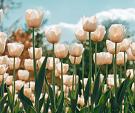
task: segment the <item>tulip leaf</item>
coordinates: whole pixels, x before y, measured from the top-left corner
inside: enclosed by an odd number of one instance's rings
[[[8,95],[4,96],[2,99],[1,97],[0,104],[0,112],[2,112],[2,107],[3,109],[5,102],[6,104],[6,100]]]
[[[8,104],[6,104],[3,109],[0,113],[8,113]]]
[[[50,100],[48,97],[46,102],[44,102],[44,108],[43,113],[48,113],[49,106]]]
[[[39,110],[40,112],[43,105],[45,97],[45,93],[39,101]]]
[[[37,77],[36,76],[35,89],[35,96],[36,100],[39,100],[41,94],[44,81],[45,72],[45,68],[47,60],[47,56],[48,56],[47,54],[42,64]]]

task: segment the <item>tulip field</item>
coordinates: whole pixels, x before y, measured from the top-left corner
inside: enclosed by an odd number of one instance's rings
[[[104,25],[99,24],[96,16],[87,17],[83,17],[81,26],[76,27],[74,31],[74,36],[77,41],[70,44],[67,44],[60,42],[61,36],[62,31],[60,27],[56,25],[52,25],[48,27],[44,30],[44,37],[51,47],[51,50],[44,50],[44,48],[36,46],[36,39],[35,35],[38,31],[42,23],[44,14],[41,10],[33,9],[28,9],[25,13],[25,19],[27,27],[31,32],[30,33],[26,33],[20,29],[18,32],[22,34],[28,38],[22,38],[22,35],[16,35],[11,40],[8,35],[4,32],[0,32],[0,113],[135,113],[135,62],[134,64],[135,56],[135,43],[130,39],[126,37],[126,32],[127,28],[121,24],[112,24],[107,30]],[[103,51],[99,50],[100,45],[104,43]],[[107,38],[104,38],[106,34]]]

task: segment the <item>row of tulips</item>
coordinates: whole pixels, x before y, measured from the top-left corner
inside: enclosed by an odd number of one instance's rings
[[[34,9],[30,9],[26,11],[26,22],[29,29],[32,29],[32,47],[28,48],[29,59],[25,59],[23,63],[24,69],[20,68],[20,64],[21,60],[20,57],[24,49],[24,45],[20,43],[15,42],[7,43],[7,38],[6,33],[0,32],[0,55],[0,78],[1,88],[0,113],[6,113],[10,112],[15,113],[21,112],[32,113],[72,113],[108,113],[112,112],[114,113],[125,112],[123,113],[135,112],[134,102],[135,100],[135,82],[134,69],[127,69],[126,64],[127,61],[135,61],[135,43],[125,38],[125,27],[120,24],[114,24],[109,28],[108,33],[108,40],[106,40],[106,48],[105,52],[97,53],[98,42],[102,42],[106,33],[105,26],[97,24],[97,20],[95,16],[91,17],[87,17],[83,18],[82,25],[75,30],[75,35],[79,43],[74,43],[70,45],[59,43],[61,31],[58,26],[54,26],[48,27],[45,31],[45,36],[47,40],[52,46],[52,57],[48,56],[47,50],[46,52],[46,56],[42,56],[42,48],[35,48],[35,29],[39,29],[43,19],[43,11]],[[86,49],[84,44],[88,40],[89,53],[89,57],[88,61],[89,63],[88,70],[86,70],[85,65],[85,51]],[[106,65],[106,71],[105,75],[101,74],[100,70],[102,65]],[[112,64],[113,66],[113,74],[108,73],[108,66]],[[4,52],[7,45],[9,56],[5,56]],[[77,69],[78,65],[81,66],[81,74],[77,73]],[[51,81],[47,80],[47,73],[49,72],[52,74],[50,75]],[[70,67],[74,69],[71,75],[68,74]],[[33,71],[34,81],[30,77],[30,72]],[[120,74],[117,74],[117,67],[119,66],[121,70]],[[12,70],[13,75],[9,75],[7,71]],[[85,71],[89,71],[88,72],[87,78],[85,78]],[[124,74],[122,74],[122,67],[124,64]],[[94,43],[94,51],[92,48],[92,43]],[[70,60],[69,64],[64,61]],[[57,79],[59,80],[57,84]],[[80,64],[81,62],[82,66]]]

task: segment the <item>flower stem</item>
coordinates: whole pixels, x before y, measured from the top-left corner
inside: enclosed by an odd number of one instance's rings
[[[116,97],[117,89],[117,67],[116,62],[117,58],[116,54],[117,55],[116,53],[117,49],[117,43],[115,43],[115,48],[114,61],[114,65],[113,66],[114,70],[113,68],[114,74],[114,81],[115,91],[115,95]]]
[[[85,66],[84,61],[84,53],[82,53],[82,81],[83,93],[84,95],[84,64]]]
[[[106,64],[106,71],[105,82],[106,82],[108,75],[108,64]]]
[[[96,52],[97,54],[97,43],[95,43],[95,78],[97,75],[96,76],[97,72],[97,63],[96,59],[97,55]]]
[[[124,52],[124,73],[126,77],[126,52]]]
[[[61,90],[63,93],[63,67],[62,62],[63,60],[61,58]]]
[[[52,81],[53,88],[54,100],[54,105],[56,105],[55,100],[56,99],[55,96],[55,60],[54,47],[54,43],[53,46],[53,68]],[[54,107],[55,109],[55,106]]]
[[[72,82],[72,91],[74,89],[75,81],[76,77],[75,79],[76,74],[75,76],[76,72],[75,69],[76,69],[75,64],[76,60],[76,56],[74,59],[74,69]]]
[[[4,74],[2,80],[2,84],[1,97],[5,96],[4,95]]]
[[[120,71],[119,82],[119,86],[121,84],[122,72],[122,66],[120,64]]]

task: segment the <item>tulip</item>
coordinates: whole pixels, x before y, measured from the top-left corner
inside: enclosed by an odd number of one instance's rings
[[[133,83],[131,88],[132,92],[135,92],[135,83]]]
[[[83,45],[81,44],[75,43],[70,46],[69,51],[70,55],[76,57],[80,57],[82,54],[84,50]]]
[[[7,35],[3,32],[0,32],[0,54],[3,54],[5,50],[6,43],[7,39]]]
[[[126,51],[127,55],[127,59],[133,61],[131,60],[135,60],[135,57],[132,52],[130,46]]]
[[[109,77],[109,76],[108,74],[107,83],[108,87],[111,88],[115,86],[114,79],[114,77]],[[118,86],[118,82],[119,82],[117,79],[117,84]],[[114,75],[113,74],[113,76],[114,76]]]
[[[66,57],[68,54],[68,47],[64,44],[56,44],[55,47],[54,52],[56,57],[61,59]]]
[[[20,91],[21,89],[24,85],[24,81],[20,80],[16,80],[15,83],[15,87],[16,91]]]
[[[99,42],[102,41],[106,32],[105,29],[105,27],[101,25],[98,25],[96,30],[93,32],[91,32],[91,40],[95,42]]]
[[[24,64],[25,69],[30,71],[34,71],[33,64],[33,59],[25,59]]]
[[[121,24],[114,24],[110,26],[112,27],[109,28],[109,38],[112,42],[117,43],[123,42],[122,41],[125,36],[125,27]]]
[[[29,85],[32,90],[33,92],[35,89],[35,82],[33,81],[29,81],[31,82],[27,82],[24,87],[30,88],[29,87]]]
[[[85,102],[84,101],[84,97],[82,96],[78,96],[77,104],[79,104],[82,108],[84,106]]]
[[[47,28],[45,32],[45,36],[46,36],[48,42],[53,44],[58,43],[58,42],[60,38],[61,31],[59,27],[57,26],[52,26],[48,28]]]
[[[66,74],[69,68],[69,65],[64,63],[62,63],[63,70],[61,70],[61,63],[57,63],[59,64],[56,64],[56,69],[60,75],[62,71],[63,74]]]
[[[91,16],[93,17],[84,17],[82,20],[83,27],[84,31],[91,32],[95,31],[97,26],[97,20],[95,16]]]
[[[13,70],[14,68],[13,64],[14,66],[14,58],[9,58],[9,63],[8,63],[10,71],[11,70]],[[16,57],[15,60],[15,69],[17,69],[21,66],[20,65],[21,59],[18,57]]]
[[[42,48],[35,48],[35,59],[40,59],[42,56]],[[30,47],[28,50],[30,58],[33,59],[33,47]]]
[[[32,93],[30,96],[30,100],[33,102],[35,102],[35,95]]]
[[[124,63],[124,52],[119,52],[117,55],[116,64],[119,65],[123,65]],[[126,63],[127,61],[127,54],[126,56]]]
[[[3,75],[0,75],[0,86],[2,83],[3,79]]]
[[[0,65],[3,64],[9,65],[8,64],[8,62],[9,60],[7,55],[3,56],[0,56]]]
[[[115,54],[115,43],[111,42],[110,40],[106,40],[107,51],[112,54]],[[118,43],[117,46],[116,55],[119,51],[120,53],[121,46],[120,45],[122,44]]]
[[[47,60],[47,69],[49,70],[53,70],[53,57],[48,57]],[[55,58],[55,64],[59,63],[61,61],[57,58]]]
[[[121,47],[121,50],[119,51],[124,52],[130,47],[131,41],[130,40],[125,38],[126,39],[122,39],[124,40],[120,43]]]
[[[26,20],[27,26],[30,28],[39,28],[42,22],[43,18],[43,12],[40,10],[33,9],[30,9],[26,10],[25,18]]]
[[[74,57],[70,55],[69,57],[71,64],[80,64],[82,57],[83,56],[78,57]]]
[[[29,71],[25,70],[18,70],[18,76],[19,80],[28,81],[30,74],[29,76]]]
[[[45,58],[46,57],[41,57],[41,58],[37,60],[37,64],[39,69],[40,69]]]
[[[31,98],[30,97],[32,93],[32,92],[31,88],[24,88],[24,94],[27,98]]]
[[[135,57],[135,42],[132,42],[130,46],[131,48],[132,53]]]
[[[5,72],[6,74],[6,72],[8,68],[9,67],[5,64],[1,64],[3,65],[0,65],[0,75],[3,75]]]
[[[133,79],[134,75],[134,70],[132,69],[127,69],[126,74],[127,77],[130,77],[130,79]]]
[[[13,77],[14,76],[8,76],[5,81],[6,84],[8,85],[12,85]]]
[[[78,41],[79,40],[81,42],[82,42],[86,41],[87,37],[87,33],[82,29],[81,28],[77,28],[75,31],[75,35]]]

